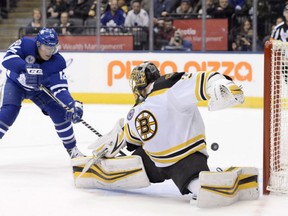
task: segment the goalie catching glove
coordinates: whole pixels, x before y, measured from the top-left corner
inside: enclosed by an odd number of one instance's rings
[[[89,149],[93,149],[93,155],[97,158],[105,156],[106,157],[111,158],[116,156],[120,151],[120,150],[126,146],[126,143],[124,139],[124,133],[123,129],[124,125],[124,119],[122,118],[117,121],[117,122],[114,127],[110,132],[105,135],[104,135],[97,140],[91,145],[90,144]]]
[[[207,92],[210,97],[211,97],[208,103],[208,109],[211,111],[220,110],[225,108],[230,107],[244,103],[244,95],[242,89],[242,87],[235,84],[229,76],[225,76],[221,74],[217,73],[214,73],[209,79],[207,83]]]

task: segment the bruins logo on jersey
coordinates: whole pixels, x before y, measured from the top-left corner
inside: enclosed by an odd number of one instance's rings
[[[136,129],[139,135],[143,141],[147,141],[154,137],[154,136],[157,132],[158,127],[156,119],[150,111],[144,110],[135,118],[135,123]]]

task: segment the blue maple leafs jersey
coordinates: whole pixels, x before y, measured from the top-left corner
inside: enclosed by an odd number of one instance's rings
[[[43,72],[43,78],[42,85],[48,88],[52,91],[54,95],[67,105],[73,101],[73,99],[70,94],[68,90],[68,85],[66,76],[64,70],[66,68],[66,64],[65,60],[61,54],[57,53],[53,55],[48,61],[41,60],[38,54],[38,49],[35,38],[23,37],[12,44],[8,49],[5,56],[4,56],[2,64],[7,70],[6,74],[8,79],[10,79],[23,88],[19,83],[17,79],[21,73],[25,72],[27,64],[39,64]]]

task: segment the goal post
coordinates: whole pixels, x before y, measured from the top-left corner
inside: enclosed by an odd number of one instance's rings
[[[264,54],[264,90],[263,135],[263,194],[269,194],[269,192],[284,193],[288,193],[288,43],[277,41],[268,41],[265,43]]]

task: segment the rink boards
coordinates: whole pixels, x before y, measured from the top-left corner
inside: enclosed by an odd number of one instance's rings
[[[137,65],[144,61],[153,61],[159,68],[162,74],[165,74],[177,71],[193,72],[194,71],[217,71],[223,73],[232,77],[236,83],[242,85],[245,95],[245,103],[240,107],[257,108],[261,108],[263,103],[263,73],[264,57],[262,53],[258,54],[217,53],[169,53],[165,52],[157,53],[122,53],[68,52],[62,52],[63,55],[66,60],[67,64],[66,74],[70,85],[70,90],[77,99],[87,103],[122,104],[132,104],[134,99],[129,85],[128,79],[132,69]],[[2,59],[5,53],[0,51],[0,58]],[[1,64],[0,70],[5,71]],[[4,74],[2,71],[1,77],[2,79]],[[206,105],[204,103],[199,105]]]

